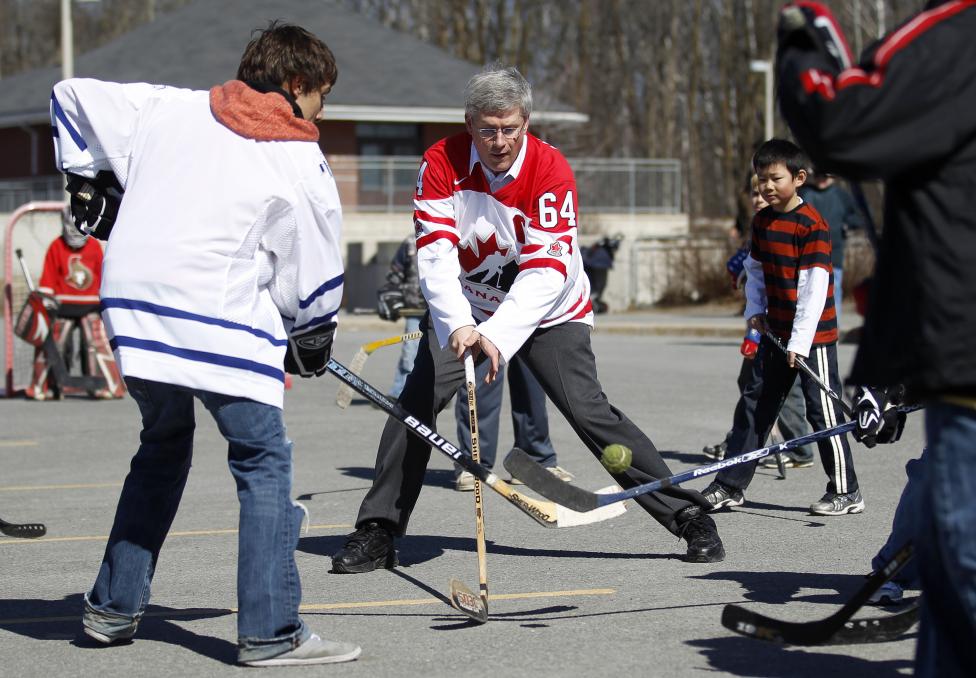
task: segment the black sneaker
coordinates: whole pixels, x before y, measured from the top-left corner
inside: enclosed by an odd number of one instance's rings
[[[725,458],[727,450],[727,445],[725,441],[722,441],[721,443],[714,445],[703,447],[702,452],[707,457],[716,460],[721,460]]]
[[[744,504],[744,495],[742,491],[734,488],[728,487],[716,481],[706,487],[702,492],[705,499],[712,505],[712,509],[715,510],[726,507],[740,506]]]
[[[713,519],[698,506],[694,505],[681,510],[676,516],[680,537],[688,542],[686,561],[704,563],[719,562],[725,559],[724,548]]]
[[[394,539],[392,530],[377,522],[368,522],[349,536],[342,550],[333,556],[332,565],[332,573],[363,573],[373,571],[379,566],[391,569],[398,564],[397,555],[394,546]]]

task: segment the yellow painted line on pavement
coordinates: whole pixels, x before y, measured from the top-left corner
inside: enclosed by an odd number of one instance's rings
[[[299,607],[301,611],[313,611],[347,609],[368,608],[392,606],[407,606],[424,605],[436,603],[443,604],[443,600],[433,597],[419,599],[400,599],[381,601],[369,601],[338,603],[314,604],[304,604]],[[488,597],[489,601],[514,600],[537,598],[608,595],[616,593],[615,589],[604,588],[602,589],[584,589],[557,591],[549,591],[503,594],[491,593]]]
[[[0,492],[17,492],[46,490],[83,489],[100,488],[119,487],[123,486],[121,482],[104,483],[77,483],[69,484],[35,485],[0,486]]]
[[[92,535],[88,536],[52,537],[44,537],[36,539],[8,539],[0,540],[0,545],[23,545],[58,542],[103,541],[108,541],[108,535]],[[218,529],[214,530],[175,531],[169,532],[167,538],[176,537],[210,536],[230,534],[237,534],[238,529]],[[308,530],[327,529],[350,529],[355,526],[349,524],[325,524],[308,526]]]
[[[380,601],[358,601],[339,603],[303,604],[298,608],[302,612],[332,610],[429,605],[433,604],[444,605],[444,601],[432,596],[424,599],[396,599]],[[610,588],[599,588],[556,591],[543,591],[489,595],[489,601],[514,600],[545,598],[610,595],[615,594],[617,590]],[[182,610],[149,611],[143,616],[150,617],[179,618],[183,617],[204,616],[214,617],[224,614],[237,613],[238,608],[198,608]],[[70,622],[79,620],[80,615],[64,616],[38,617],[0,619],[0,626],[18,624]]]
[[[12,440],[0,441],[0,448],[6,448],[25,447],[38,446],[39,442],[35,440],[23,439],[25,440]]]

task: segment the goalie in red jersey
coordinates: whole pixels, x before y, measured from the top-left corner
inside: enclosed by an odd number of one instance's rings
[[[120,398],[125,392],[99,313],[99,293],[103,256],[102,248],[97,241],[81,233],[74,225],[66,209],[62,214],[62,234],[52,242],[46,253],[38,291],[55,301],[51,310],[53,340],[63,360],[66,371],[70,370],[74,352],[74,342],[77,335],[80,368],[83,375],[103,379],[102,387],[87,389],[88,394],[97,398]],[[39,400],[60,397],[77,389],[58,380],[58,369],[52,369],[45,350],[40,346],[36,352],[33,374],[26,396]]]

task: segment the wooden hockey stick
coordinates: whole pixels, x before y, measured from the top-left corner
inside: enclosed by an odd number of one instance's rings
[[[487,565],[484,518],[484,508],[481,481],[475,476],[474,485],[474,492],[476,527],[476,543],[479,572],[479,580],[480,606],[472,605],[470,591],[454,578],[451,582],[451,599],[456,608],[466,614],[478,623],[485,623],[488,618],[488,605]],[[467,351],[464,357],[465,375],[468,404],[469,426],[471,442],[471,456],[473,461],[480,464],[480,447],[479,440],[474,363],[471,353]]]
[[[352,373],[360,375],[369,355],[380,348],[401,343],[406,341],[417,340],[423,336],[423,331],[418,331],[386,338],[363,344],[354,356],[348,368]],[[353,391],[347,384],[343,383],[339,388],[337,393],[336,404],[343,409],[347,408],[351,402]]]

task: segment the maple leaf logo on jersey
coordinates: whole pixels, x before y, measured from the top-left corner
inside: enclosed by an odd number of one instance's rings
[[[561,257],[564,253],[564,244],[558,241],[552,243],[547,251],[547,254],[554,257]]]
[[[518,266],[515,260],[507,261],[511,248],[507,247],[502,248],[498,243],[493,232],[484,242],[476,238],[469,246],[461,245],[458,249],[459,259],[467,280],[507,291],[510,287],[518,272]]]

